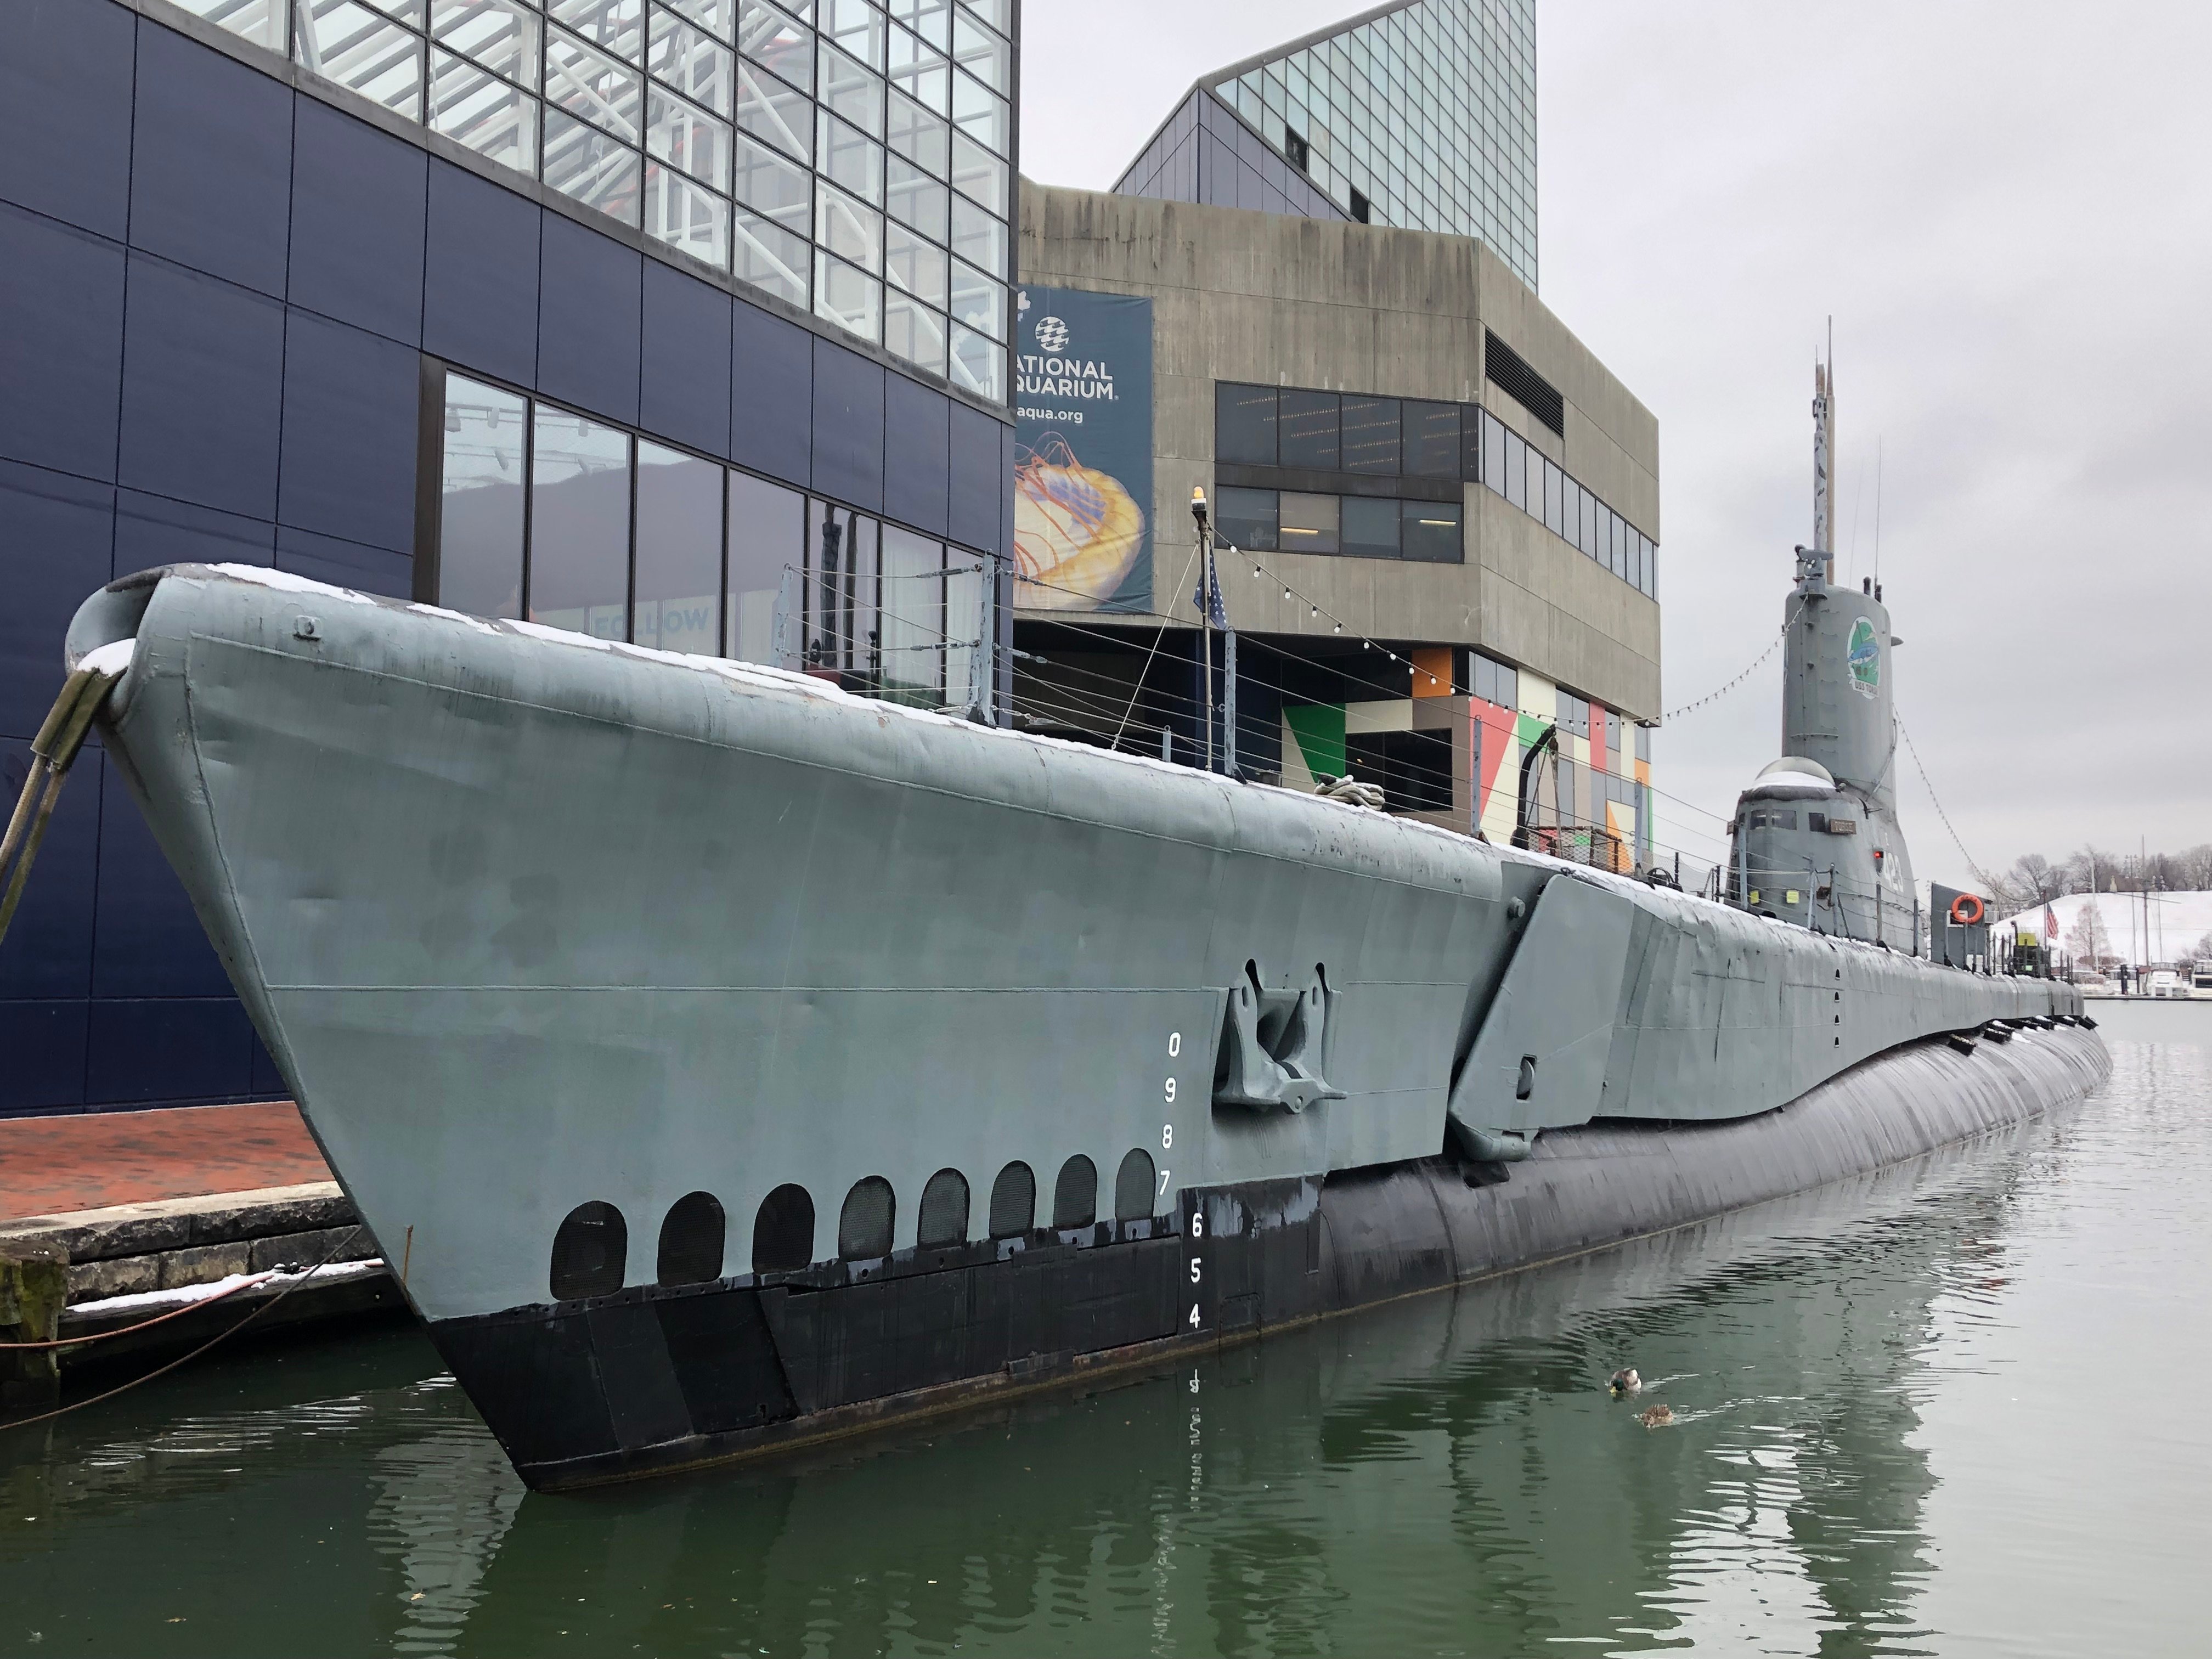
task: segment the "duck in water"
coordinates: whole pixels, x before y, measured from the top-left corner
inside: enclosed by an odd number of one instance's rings
[[[1644,1385],[1636,1370],[1632,1368],[1624,1368],[1613,1374],[1608,1384],[1609,1392],[1617,1399],[1626,1398],[1640,1393]]]
[[[1663,1404],[1656,1404],[1646,1408],[1639,1413],[1638,1420],[1649,1430],[1673,1425],[1674,1419],[1670,1408]]]

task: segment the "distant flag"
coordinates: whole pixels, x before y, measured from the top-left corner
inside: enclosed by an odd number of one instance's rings
[[[2055,946],[2058,941],[2058,930],[2054,910],[2048,900],[2045,906],[2044,920],[2045,940],[2046,947]]]
[[[1223,630],[1228,628],[1222,591],[1218,581],[1213,550],[1209,546],[1206,551],[1204,563],[1198,586],[1194,592],[1193,603],[1211,626]]]

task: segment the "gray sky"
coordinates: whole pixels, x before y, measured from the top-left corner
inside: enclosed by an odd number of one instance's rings
[[[1735,676],[1778,630],[1793,543],[1810,539],[1810,365],[1833,313],[1839,379],[1840,577],[1874,569],[1878,442],[1881,574],[1899,635],[1898,707],[1960,838],[1977,861],[1999,868],[2023,852],[2212,841],[2212,8],[2177,3],[2087,8],[2052,3],[1641,4],[1542,0],[1539,24],[1541,297],[1656,413],[1661,426],[1665,701],[1671,710]],[[1042,182],[1105,188],[1197,75],[1357,11],[1353,0],[1027,0],[1023,170]],[[1719,812],[1778,744],[1778,653],[1737,691],[1655,734],[1659,787]],[[1905,751],[1899,786],[1918,873],[1964,883],[1965,866]],[[1661,836],[1696,857],[1716,823],[1662,802]]]

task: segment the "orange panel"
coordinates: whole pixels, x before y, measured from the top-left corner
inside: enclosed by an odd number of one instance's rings
[[[1418,647],[1408,653],[1413,666],[1413,695],[1416,697],[1437,697],[1452,696],[1453,649],[1449,647]]]

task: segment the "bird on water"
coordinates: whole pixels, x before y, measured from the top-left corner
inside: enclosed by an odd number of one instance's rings
[[[1632,1368],[1622,1368],[1613,1374],[1608,1384],[1609,1392],[1615,1399],[1626,1398],[1639,1393],[1644,1386],[1637,1370]]]
[[[1671,1409],[1664,1404],[1656,1404],[1646,1408],[1638,1414],[1638,1420],[1648,1429],[1670,1425],[1675,1421]]]

